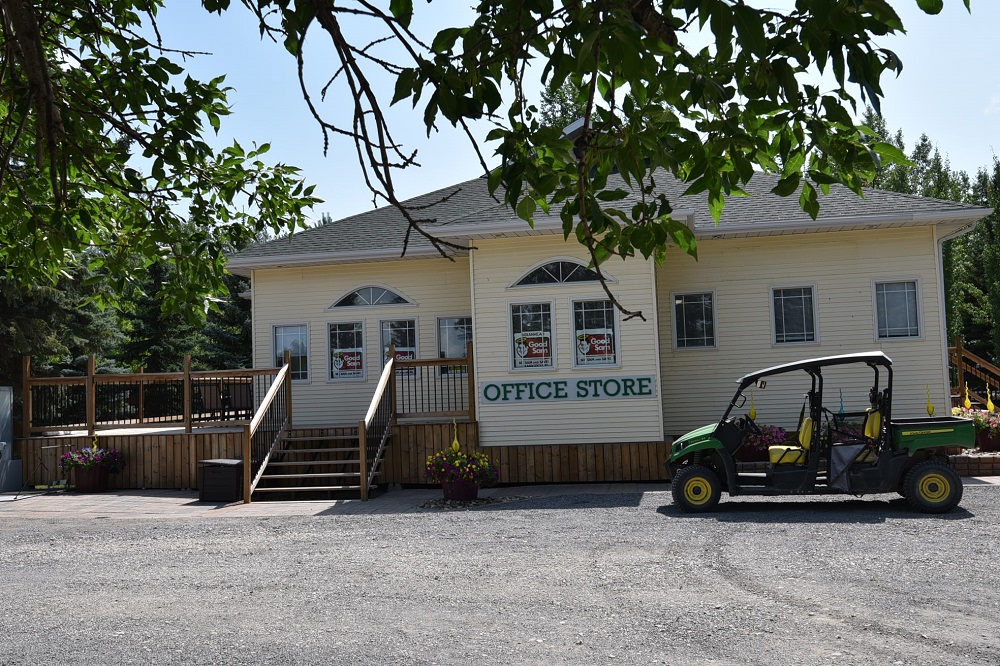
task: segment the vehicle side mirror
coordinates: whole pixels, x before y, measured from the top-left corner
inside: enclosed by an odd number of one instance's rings
[[[755,387],[762,390],[766,388],[766,382],[763,380],[759,379],[755,381]]]

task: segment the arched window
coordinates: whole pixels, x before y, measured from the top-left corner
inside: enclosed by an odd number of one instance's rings
[[[387,288],[376,286],[365,286],[347,294],[337,301],[332,307],[382,306],[386,305],[411,304],[409,300],[397,293]]]
[[[520,286],[588,282],[596,282],[600,279],[597,272],[580,263],[562,260],[547,263],[532,270],[513,285]]]

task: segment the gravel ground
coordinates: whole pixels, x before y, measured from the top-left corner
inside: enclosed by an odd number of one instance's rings
[[[942,517],[911,513],[900,499],[724,500],[718,513],[691,518],[672,508],[668,493],[577,495],[509,502],[462,511],[357,516],[128,520],[0,519],[0,664],[480,664],[820,664],[991,665],[1000,664],[1000,588],[995,579],[1000,553],[1000,486],[970,486],[960,509]]]

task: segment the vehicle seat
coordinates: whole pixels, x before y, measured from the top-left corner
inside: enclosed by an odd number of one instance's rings
[[[861,463],[875,463],[878,459],[876,448],[881,432],[881,426],[882,420],[880,410],[868,409],[865,419],[863,431],[864,436],[869,442],[868,447],[856,458],[854,462]]]
[[[864,434],[867,439],[878,440],[881,432],[881,411],[869,409],[866,416],[864,427]]]
[[[798,446],[794,445],[779,445],[768,447],[769,459],[772,464],[784,464],[805,463],[807,456],[807,451],[809,450],[813,433],[813,421],[809,416],[803,419],[801,427],[798,433]]]

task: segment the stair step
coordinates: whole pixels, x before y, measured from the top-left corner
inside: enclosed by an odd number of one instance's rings
[[[349,440],[358,441],[358,434],[353,435],[338,435],[316,436],[285,436],[283,441],[317,441],[340,440]]]
[[[260,478],[265,479],[292,479],[315,478],[344,477],[355,477],[359,476],[359,472],[333,472],[329,473],[315,473],[293,474],[265,474]]]
[[[324,465],[330,465],[359,464],[361,460],[355,459],[349,459],[347,460],[317,460],[295,461],[272,461],[268,463],[268,467],[287,466],[301,466]]]
[[[259,487],[254,490],[254,493],[269,492],[297,492],[320,491],[347,490],[360,490],[360,485],[338,485],[334,486],[309,486],[287,487]]]
[[[339,448],[320,448],[298,449],[283,449],[275,453],[289,454],[312,453],[346,452],[356,452],[359,450],[357,446],[353,447]]]

